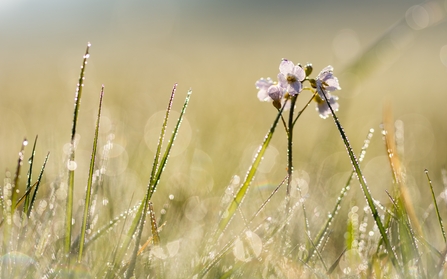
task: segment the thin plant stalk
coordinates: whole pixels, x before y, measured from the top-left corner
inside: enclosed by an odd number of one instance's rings
[[[291,104],[289,117],[288,122],[288,146],[287,150],[288,160],[288,165],[287,169],[288,175],[287,188],[286,193],[288,197],[290,197],[291,181],[292,183],[293,175],[293,160],[292,156],[293,146],[293,127],[294,119],[293,117],[295,104],[297,99],[297,96],[292,96],[291,99]]]
[[[32,209],[33,209],[36,198],[42,178],[45,168],[49,158],[50,152],[48,152],[46,156],[40,172],[36,183],[35,184],[35,189],[32,197],[30,203],[27,213],[27,217],[29,218]]]
[[[356,157],[345,133],[334,111],[331,106],[329,101],[326,95],[325,89],[320,87],[320,90],[323,92],[324,98],[332,114],[335,123],[344,143],[352,164],[361,186],[361,188],[365,196],[366,200],[382,238],[386,249],[391,259],[393,265],[401,277],[403,277],[402,269],[397,259],[397,257],[392,247],[389,239],[373,200],[372,196],[366,182],[366,180],[363,175]]]
[[[326,235],[327,231],[335,216],[339,208],[342,201],[350,187],[351,182],[355,175],[355,171],[352,171],[347,181],[341,191],[337,199],[337,201],[325,224],[318,234],[313,242],[317,248],[320,246],[324,236]],[[370,130],[365,140],[361,150],[359,158],[359,162],[363,161],[366,151],[368,147],[374,131],[375,130],[371,129]],[[311,246],[306,258],[304,260],[305,264],[309,261],[313,255],[315,246]]]
[[[91,158],[90,163],[88,180],[86,190],[85,202],[84,206],[83,219],[81,229],[81,233],[79,245],[78,258],[78,263],[81,263],[84,247],[86,234],[90,208],[91,200],[92,185],[94,169],[95,165],[97,145],[99,133],[100,119],[101,115],[102,103],[104,92],[104,84],[101,89],[97,118],[95,132],[93,143]]]
[[[427,169],[425,169],[425,172],[428,182],[432,196],[433,202],[437,216],[439,224],[443,238],[445,244],[446,242],[446,236],[443,224],[443,221],[441,216],[439,210],[435,194],[434,193],[431,178],[430,180],[429,174]]]
[[[65,254],[69,255],[71,244],[72,225],[74,190],[74,174],[75,170],[71,166],[75,161],[75,140],[77,124],[82,94],[82,90],[84,85],[84,77],[85,69],[89,55],[89,50],[91,45],[92,44],[88,43],[85,53],[83,57],[83,62],[81,68],[80,76],[78,82],[75,94],[75,99],[73,119],[71,136],[69,162],[68,160],[69,172],[67,197],[66,204],[65,229],[64,250]]]
[[[273,134],[287,102],[286,102],[278,113],[269,131],[265,137],[263,142],[259,148],[254,158],[253,162],[250,166],[244,181],[235,196],[231,203],[230,203],[222,216],[215,233],[216,236],[221,234],[225,229],[229,223],[232,219],[236,211],[241,204],[255,175],[270,142],[273,136]]]
[[[138,230],[138,234],[135,241],[137,247],[138,247],[145,222],[144,223],[145,218],[144,217],[147,211],[148,204],[160,180],[161,175],[165,167],[175,140],[177,135],[192,93],[191,88],[188,92],[178,119],[166,148],[165,152],[157,165],[157,159],[154,160],[150,179],[148,184],[146,196],[142,201],[137,211],[136,215],[128,232],[120,253],[116,258],[114,266],[116,266],[116,263],[121,261],[122,258],[129,245],[133,235]],[[133,268],[129,268],[126,273],[126,276],[131,276],[133,273]],[[166,119],[162,126],[162,130],[161,134],[163,134],[167,124]],[[131,257],[136,257],[138,249],[134,249]],[[168,110],[171,109],[172,100],[169,101]],[[169,116],[168,112],[165,117],[165,118]],[[174,94],[175,90],[174,89],[172,94]],[[161,144],[162,140],[158,142]],[[156,154],[156,158],[158,158]]]
[[[36,145],[38,137],[37,134],[34,141],[32,152],[31,155],[29,159],[29,169],[27,177],[27,191],[31,186],[33,165],[34,161],[36,146]],[[29,208],[30,204],[30,196],[28,195],[26,195],[23,210],[25,212],[27,212]]]

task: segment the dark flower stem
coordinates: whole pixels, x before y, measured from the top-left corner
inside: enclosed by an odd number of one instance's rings
[[[289,117],[288,122],[288,166],[287,170],[288,174],[287,191],[287,196],[290,197],[290,191],[293,172],[292,148],[293,144],[293,136],[294,116],[293,118],[295,104],[297,99],[297,96],[292,96],[291,99],[291,104]]]

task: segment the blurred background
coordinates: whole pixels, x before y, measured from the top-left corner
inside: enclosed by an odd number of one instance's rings
[[[117,212],[128,205],[145,191],[163,115],[174,83],[179,83],[174,106],[177,115],[187,91],[192,87],[193,95],[173,152],[155,198],[164,203],[172,193],[179,202],[193,204],[183,209],[192,211],[188,218],[197,221],[207,214],[199,214],[197,203],[212,203],[224,190],[234,175],[244,177],[255,151],[265,136],[276,114],[272,105],[258,101],[255,83],[261,77],[276,77],[281,59],[287,58],[295,63],[313,63],[315,77],[326,65],[332,65],[343,89],[335,93],[339,97],[340,109],[338,115],[357,154],[370,128],[377,130],[363,164],[366,178],[376,198],[388,202],[384,190],[392,188],[392,179],[379,126],[383,118],[384,107],[390,107],[399,130],[400,154],[407,171],[407,182],[414,200],[429,198],[424,170],[429,168],[437,193],[443,190],[442,171],[447,160],[447,86],[447,24],[445,20],[447,1],[387,0],[365,1],[258,1],[252,0],[206,1],[202,0],[176,1],[53,1],[1,0],[0,6],[0,170],[14,172],[21,143],[24,137],[32,141],[38,134],[36,161],[40,165],[46,153],[51,152],[45,182],[50,183],[65,170],[64,159],[70,137],[75,89],[84,52],[88,41],[92,43],[80,111],[78,134],[76,185],[81,199],[86,182],[100,89],[105,84],[104,106],[100,134],[100,146],[112,138],[114,143],[107,170],[109,190],[122,198],[123,204],[116,207]],[[341,139],[332,119],[320,119],[312,103],[295,126],[294,159],[296,174],[308,194],[312,214],[329,211],[320,200],[334,200],[349,175],[351,166]],[[283,128],[279,126],[251,190],[261,201],[286,174],[286,137]],[[300,109],[310,97],[310,92],[303,92],[297,102]],[[350,193],[362,197],[360,190],[356,185]],[[25,151],[25,159],[30,156],[30,144]],[[27,168],[26,163],[22,175],[24,182]],[[421,211],[428,204],[421,203]],[[285,188],[278,198],[285,195]]]

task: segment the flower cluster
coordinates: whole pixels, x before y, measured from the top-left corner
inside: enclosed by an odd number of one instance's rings
[[[341,89],[339,85],[338,80],[333,74],[333,66],[328,66],[321,71],[315,79],[308,78],[312,71],[312,66],[309,64],[303,68],[300,64],[295,65],[293,62],[283,58],[279,67],[278,82],[273,82],[271,78],[260,78],[255,84],[258,90],[258,98],[262,101],[272,101],[274,106],[279,110],[289,98],[300,94],[303,89],[303,81],[308,80],[311,86],[317,93],[313,99],[317,104],[317,110],[321,118],[326,118],[331,114],[328,102],[333,110],[337,111],[339,106],[337,102],[338,98],[337,96],[331,95],[331,92]]]

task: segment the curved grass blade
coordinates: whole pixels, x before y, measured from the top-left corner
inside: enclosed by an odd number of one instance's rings
[[[402,268],[397,259],[397,257],[392,247],[389,239],[373,200],[372,196],[366,182],[366,180],[363,175],[356,157],[354,153],[347,137],[334,111],[331,106],[326,94],[325,88],[320,87],[321,92],[323,92],[324,98],[330,109],[335,123],[344,143],[355,172],[359,181],[367,202],[385,245],[385,247],[391,259],[393,265],[401,277],[403,276]]]
[[[352,171],[345,185],[342,189],[339,196],[338,195],[337,201],[325,224],[316,237],[314,241],[316,248],[320,247],[324,237],[327,233],[327,231],[335,216],[343,199],[350,187],[352,179],[354,178],[355,173]],[[361,149],[359,158],[359,162],[362,162],[363,160],[370,142],[373,135],[374,129],[370,129],[368,134]],[[308,254],[304,261],[306,264],[311,259],[314,253],[314,246],[311,246]]]
[[[101,89],[100,96],[99,106],[98,111],[96,125],[91,157],[89,171],[84,207],[84,212],[81,230],[80,242],[79,246],[78,257],[78,263],[81,263],[84,248],[86,229],[87,231],[87,222],[88,222],[91,200],[92,185],[93,175],[96,157],[96,154],[99,131],[102,103],[104,92],[104,84]]]
[[[33,210],[34,203],[36,199],[36,195],[37,195],[44,171],[49,158],[50,152],[48,152],[46,156],[40,172],[36,183],[35,190],[31,199],[29,209],[28,207],[27,216],[29,218],[32,208]]]
[[[27,177],[27,184],[26,191],[29,193],[28,189],[30,189],[32,185],[31,186],[32,174],[33,164],[34,160],[36,145],[38,137],[37,134],[34,141],[32,152],[31,155],[29,159],[29,169]],[[28,194],[27,193],[25,200],[24,206],[23,208],[23,212],[27,212],[29,208],[30,204],[30,198]]]
[[[84,84],[84,77],[85,69],[89,55],[89,50],[91,45],[92,44],[88,43],[85,53],[83,57],[83,62],[81,68],[80,76],[78,82],[75,94],[75,100],[72,127],[70,146],[69,164],[75,161],[75,138],[80,105],[82,95],[82,91]],[[70,253],[71,240],[73,207],[74,189],[74,170],[69,169],[68,187],[66,205],[65,228],[65,232],[64,249],[65,255]]]
[[[433,190],[432,182],[429,176],[428,170],[426,169],[425,168],[425,173],[429,184],[432,196],[433,202],[437,216],[441,231],[445,244],[446,242],[446,236],[443,224],[443,221],[439,211],[438,205],[436,199],[436,197]]]
[[[232,201],[224,212],[218,225],[215,235],[222,233],[232,219],[236,211],[242,202],[252,181],[261,162],[265,152],[273,136],[273,134],[284,109],[285,104],[278,113],[269,131],[265,137],[263,142],[254,158],[253,162],[250,166],[244,181]]]

